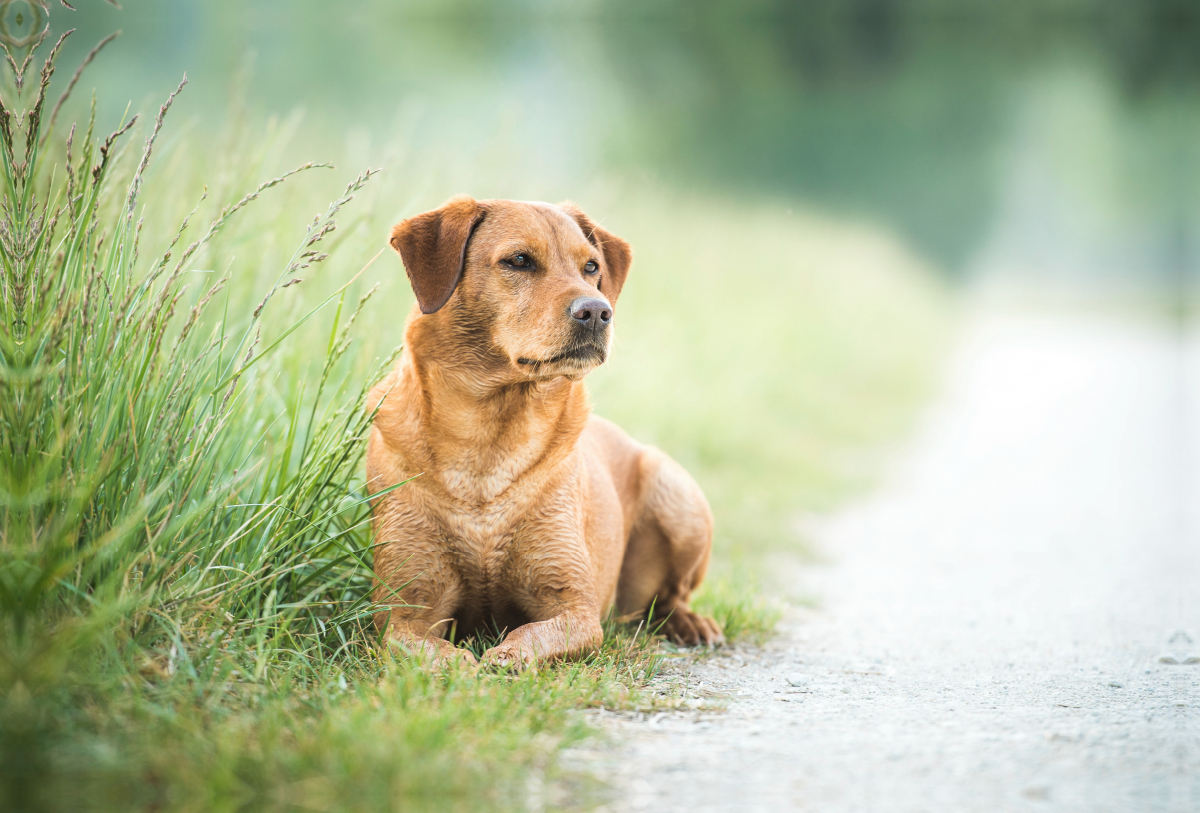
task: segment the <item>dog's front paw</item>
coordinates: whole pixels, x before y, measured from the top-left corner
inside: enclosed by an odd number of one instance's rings
[[[444,668],[452,664],[460,664],[467,667],[478,667],[479,661],[473,653],[465,649],[456,647],[451,650],[444,650],[438,653],[434,661],[434,666],[439,669]]]
[[[394,653],[414,660],[435,671],[439,671],[457,663],[469,667],[478,666],[478,661],[474,654],[466,649],[457,647],[445,640],[427,639],[415,642],[393,639],[389,642]]]
[[[501,666],[510,668],[521,669],[535,667],[537,660],[536,655],[530,650],[524,647],[518,642],[506,641],[486,651],[483,655],[482,661],[485,666]]]
[[[719,624],[713,619],[700,615],[682,607],[676,607],[664,623],[661,631],[673,642],[681,646],[714,645],[724,642],[724,637]]]

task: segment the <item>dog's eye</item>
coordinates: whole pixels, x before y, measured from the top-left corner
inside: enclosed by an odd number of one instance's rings
[[[506,260],[506,263],[511,266],[516,268],[527,269],[533,267],[533,260],[529,255],[522,253],[518,253]]]
[[[585,265],[583,270],[587,274],[594,274],[599,271],[599,266],[595,261],[589,260]]]

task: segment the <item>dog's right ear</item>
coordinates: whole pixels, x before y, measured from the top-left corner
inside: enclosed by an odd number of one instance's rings
[[[405,220],[393,227],[389,243],[400,254],[422,314],[432,314],[442,308],[451,297],[463,274],[468,243],[472,232],[485,217],[485,210],[476,200],[464,195],[453,198],[437,209]]]

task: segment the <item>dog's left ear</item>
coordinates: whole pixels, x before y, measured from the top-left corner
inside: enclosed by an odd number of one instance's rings
[[[440,208],[405,220],[393,227],[389,243],[400,255],[422,313],[431,314],[442,308],[451,297],[463,274],[468,242],[473,231],[485,216],[485,210],[478,202],[468,196],[453,197]]]
[[[629,243],[594,223],[586,214],[570,201],[565,201],[558,206],[575,220],[587,239],[602,252],[604,261],[599,290],[609,299],[610,303],[615,303],[623,286],[632,262],[632,250]]]

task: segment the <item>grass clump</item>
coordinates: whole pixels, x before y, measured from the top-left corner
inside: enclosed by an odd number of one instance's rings
[[[528,771],[550,771],[555,746],[584,732],[566,709],[627,699],[656,667],[647,636],[611,631],[604,650],[585,661],[536,674],[429,674],[381,653],[370,619],[370,517],[360,469],[366,431],[365,390],[395,358],[386,353],[365,373],[346,363],[354,324],[371,294],[347,304],[347,282],[298,316],[279,306],[309,267],[323,262],[339,216],[374,174],[363,172],[320,215],[294,228],[294,246],[249,309],[228,294],[229,275],[200,275],[196,266],[223,267],[219,236],[257,200],[319,167],[309,163],[246,190],[198,233],[189,214],[164,246],[147,245],[142,227],[157,209],[144,184],[174,93],[136,145],[134,116],[104,138],[96,135],[94,114],[84,125],[53,133],[42,125],[57,44],[32,84],[15,68],[0,106],[4,207],[0,224],[0,706],[0,809],[257,810],[299,806],[359,809],[514,807],[526,797]],[[329,319],[309,383],[280,392],[281,353],[317,318]]]
[[[784,607],[778,598],[760,591],[756,585],[736,585],[727,578],[718,578],[706,584],[694,604],[694,609],[715,619],[721,626],[727,640],[760,644],[771,637],[784,614]]]

